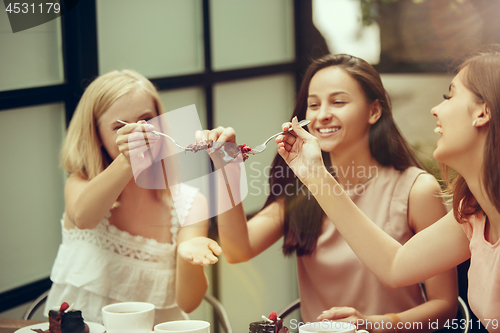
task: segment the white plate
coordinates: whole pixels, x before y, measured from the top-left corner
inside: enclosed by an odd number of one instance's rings
[[[45,323],[41,323],[32,325],[16,330],[14,333],[36,333],[30,329],[37,329],[48,330],[49,326],[48,322]],[[85,322],[89,327],[89,329],[90,333],[103,333],[105,332],[105,328],[101,324],[90,322],[85,321]]]

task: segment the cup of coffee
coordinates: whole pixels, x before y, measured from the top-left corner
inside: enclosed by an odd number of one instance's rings
[[[154,324],[155,314],[155,307],[153,304],[145,302],[122,302],[108,305],[102,308],[103,323],[107,333],[151,333]]]
[[[210,323],[206,321],[198,320],[182,320],[178,321],[174,321],[166,322],[158,324],[154,327],[154,333],[210,333]]]
[[[304,324],[299,327],[299,333],[369,333],[365,330],[357,330],[355,325],[351,323],[347,322],[343,322],[327,321],[326,320],[321,322],[312,322]]]

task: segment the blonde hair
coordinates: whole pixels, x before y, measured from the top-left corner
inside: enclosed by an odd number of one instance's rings
[[[91,180],[101,173],[112,161],[100,141],[97,130],[97,121],[109,108],[113,104],[121,97],[134,90],[140,89],[152,97],[158,115],[164,114],[164,110],[157,91],[153,84],[144,76],[132,70],[110,71],[95,79],[86,89],[79,103],[71,120],[60,154],[60,164],[62,168],[68,175],[75,174],[86,180]],[[165,191],[160,189],[159,193],[159,197],[164,197]],[[168,198],[170,193],[167,186]]]

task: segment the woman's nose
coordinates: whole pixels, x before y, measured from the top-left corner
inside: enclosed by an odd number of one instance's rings
[[[322,106],[318,115],[318,120],[322,122],[328,121],[332,119],[332,113],[329,111],[327,107],[323,106],[323,108]]]
[[[436,118],[437,118],[437,109],[439,105],[437,105],[433,107],[430,111],[432,115]]]

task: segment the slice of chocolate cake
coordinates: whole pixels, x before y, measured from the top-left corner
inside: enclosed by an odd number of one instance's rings
[[[60,328],[62,316],[64,314],[64,310],[50,310],[49,313],[49,332],[52,333],[61,333],[61,329]],[[61,308],[63,307],[62,305]]]
[[[65,312],[62,317],[60,327],[61,333],[88,333],[90,328],[85,324],[82,316],[82,312],[78,310],[74,310],[76,311],[71,311]]]
[[[287,327],[283,325],[283,320],[277,317],[277,313],[273,312],[272,311],[268,318],[262,316],[264,320],[262,321],[253,322],[249,324],[249,332],[252,333],[288,333],[289,331]]]
[[[49,329],[41,332],[48,333],[89,333],[89,329],[88,325],[84,323],[84,320],[82,316],[82,312],[78,310],[73,310],[65,301],[61,306],[59,310],[49,310]],[[36,332],[40,332],[42,330],[33,330]]]
[[[62,315],[64,314],[64,310],[50,310],[49,313],[49,332],[52,333],[61,333],[61,323]]]

